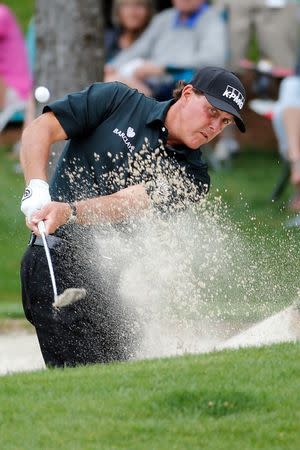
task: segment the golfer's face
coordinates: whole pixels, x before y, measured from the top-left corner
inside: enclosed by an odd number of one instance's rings
[[[182,108],[181,129],[180,137],[185,144],[192,149],[196,149],[200,146],[209,142],[216,136],[228,125],[233,123],[233,116],[226,112],[220,110],[216,108],[209,103],[204,95],[199,95],[191,88],[186,98]]]

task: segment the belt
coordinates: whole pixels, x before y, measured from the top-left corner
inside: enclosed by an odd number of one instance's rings
[[[61,238],[53,235],[47,235],[46,238],[47,243],[49,248],[51,249],[56,247],[61,243],[65,241]],[[42,239],[43,238],[32,233],[31,237],[29,241],[28,246],[44,246],[44,244]]]

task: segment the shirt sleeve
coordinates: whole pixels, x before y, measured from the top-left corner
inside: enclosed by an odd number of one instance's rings
[[[66,134],[69,139],[78,137],[82,137],[88,134],[107,118],[126,98],[130,94],[131,90],[124,84],[116,82],[110,83],[95,83],[80,92],[71,93],[60,99],[44,107],[43,113],[52,111],[60,123]]]

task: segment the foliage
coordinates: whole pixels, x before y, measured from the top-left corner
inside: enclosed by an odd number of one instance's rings
[[[2,2],[8,6],[8,7],[12,9],[12,10],[16,16],[21,26],[24,33],[25,33],[29,22],[34,13],[34,10],[35,0],[5,0],[7,1]]]

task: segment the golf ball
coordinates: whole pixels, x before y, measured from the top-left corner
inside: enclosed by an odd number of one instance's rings
[[[50,95],[49,89],[43,86],[40,86],[35,89],[35,95],[34,93],[36,100],[40,103],[45,103],[49,101]]]

